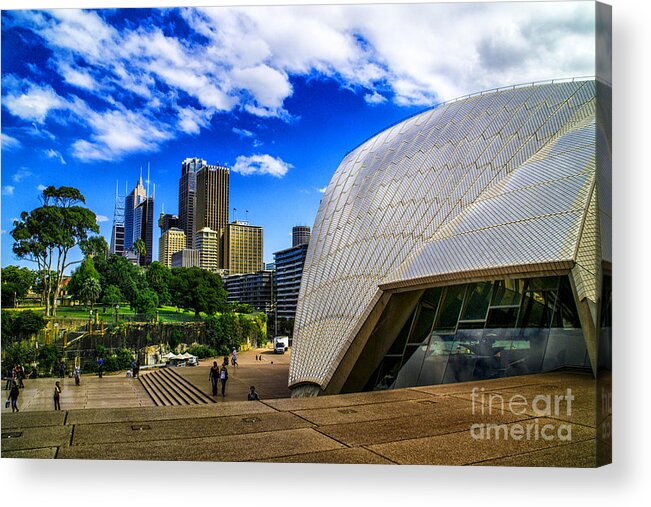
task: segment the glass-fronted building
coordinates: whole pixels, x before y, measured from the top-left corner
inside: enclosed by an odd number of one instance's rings
[[[597,376],[597,370],[610,368],[611,234],[611,87],[591,77],[512,87],[477,94],[445,103],[388,128],[347,154],[327,187],[314,224],[300,288],[289,377],[294,396],[302,396],[458,382],[541,372],[562,368],[580,368]]]

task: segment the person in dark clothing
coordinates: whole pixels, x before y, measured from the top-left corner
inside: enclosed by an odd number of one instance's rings
[[[225,386],[228,379],[228,371],[226,366],[222,366],[220,373],[221,388],[222,396],[223,398],[225,395]]]
[[[218,365],[216,361],[214,361],[209,373],[209,379],[211,383],[212,389],[212,395],[217,397],[217,387],[220,374]]]
[[[64,378],[65,376],[65,369],[64,364],[62,361],[60,364],[59,372],[59,376],[60,378]]]
[[[61,410],[60,405],[60,397],[61,389],[59,381],[56,381],[53,396],[54,403],[54,407],[55,411],[57,410]]]
[[[98,366],[98,374],[99,378],[102,378],[103,370],[103,359],[101,358],[99,358],[97,362]]]
[[[19,412],[19,410],[17,406],[17,400],[19,396],[20,392],[20,391],[16,383],[12,381],[12,386],[9,395],[8,400],[11,400],[11,404],[12,412]]]
[[[30,379],[36,379],[38,375],[37,370],[35,366],[33,366],[31,372],[29,376]]]
[[[250,391],[247,396],[248,401],[259,401],[259,397],[256,391],[254,386],[250,386]]]
[[[139,373],[140,367],[140,363],[139,359],[137,359],[134,366],[133,370],[133,374],[134,378],[137,378]]]
[[[16,372],[15,374],[17,383],[19,388],[24,388],[23,377],[24,379],[24,370],[22,366],[23,365],[18,364],[16,368]]]

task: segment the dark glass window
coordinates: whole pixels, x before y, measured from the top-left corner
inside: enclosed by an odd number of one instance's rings
[[[414,313],[413,311],[412,314],[407,320],[405,324],[394,342],[386,354],[393,355],[397,354],[402,355],[408,337],[412,322]]]
[[[612,278],[608,275],[603,276],[602,289],[601,314],[601,327],[612,327]]]
[[[565,276],[561,278],[559,289],[559,309],[562,320],[562,327],[567,328],[581,328],[581,326],[572,289],[568,277]]]
[[[520,302],[523,285],[523,280],[515,280],[508,279],[496,281],[493,293],[492,306],[519,306]]]
[[[559,277],[544,277],[540,278],[531,278],[527,280],[526,286],[526,290],[531,291],[538,291],[549,290],[556,291],[558,287],[559,281]]]
[[[393,357],[389,356],[384,358],[379,368],[375,388],[375,390],[389,389],[393,384],[398,374],[401,361],[401,357]]]
[[[440,287],[428,289],[424,292],[421,301],[430,305],[434,308],[437,308],[440,298],[443,289]]]
[[[492,282],[480,282],[469,286],[464,309],[462,313],[461,320],[484,320],[486,317],[486,312],[489,306],[492,287]]]
[[[435,310],[427,306],[421,304],[416,319],[417,319],[408,341],[411,343],[420,344],[427,338],[431,330],[435,315]]]
[[[447,287],[443,296],[438,318],[435,328],[438,330],[451,330],[456,328],[461,308],[466,287],[465,285],[459,285]]]
[[[486,323],[486,328],[510,328],[515,326],[518,313],[518,307],[502,307],[500,308],[491,308],[489,311]]]
[[[553,308],[553,304],[555,299],[554,295],[547,292],[539,292],[526,292],[523,301],[518,323],[518,327],[523,328],[545,328],[550,327]]]

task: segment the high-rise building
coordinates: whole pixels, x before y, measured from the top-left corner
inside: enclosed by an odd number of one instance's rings
[[[272,292],[273,286],[272,282],[273,272],[268,270],[263,270],[253,273],[229,275],[223,277],[224,287],[228,294],[228,302],[247,304],[259,311],[269,311],[272,301]]]
[[[274,280],[275,289],[277,294],[276,299],[277,317],[288,319],[295,317],[303,270],[308,248],[306,243],[274,253],[276,269]]]
[[[261,226],[254,226],[244,221],[234,221],[228,225],[225,243],[227,246],[227,267],[229,274],[235,274],[252,273],[264,269],[263,254],[263,230]]]
[[[195,249],[199,251],[200,255],[200,267],[209,271],[216,272],[220,269],[219,262],[219,234],[215,231],[207,227],[205,227],[195,233]]]
[[[292,229],[292,246],[294,247],[303,244],[309,243],[311,235],[310,228],[309,226],[294,226]]]
[[[173,254],[185,249],[186,243],[185,233],[180,229],[175,226],[164,231],[159,238],[159,254],[158,258],[161,263],[168,267],[172,267],[172,258]]]
[[[193,249],[185,249],[185,248],[181,250],[172,254],[171,257],[171,267],[200,267],[200,251]]]
[[[124,214],[124,250],[131,250],[135,241],[139,238],[139,233],[140,229],[136,227],[135,220],[135,210],[147,197],[146,189],[143,184],[142,175],[141,175],[136,186],[134,188],[125,198]]]
[[[172,228],[179,228],[179,219],[177,215],[161,213],[158,220],[158,225],[161,230],[161,234]]]
[[[112,228],[110,248],[110,253],[113,254],[122,255],[124,251],[124,237],[125,215],[125,196],[119,196],[118,183],[116,181],[116,198],[114,210],[113,224]]]
[[[134,244],[137,239],[142,239],[145,245],[145,256],[139,256],[139,264],[142,266],[147,266],[152,263],[153,255],[153,239],[154,217],[154,193],[139,204],[134,211],[134,225],[135,231],[134,240]]]
[[[196,190],[194,223],[195,233],[205,228],[209,228],[218,234],[219,246],[218,268],[227,268],[225,241],[226,230],[228,222],[229,198],[229,169],[225,167],[203,165],[196,174]]]
[[[197,158],[187,158],[182,163],[182,174],[179,180],[179,213],[178,218],[179,222],[178,226],[186,233],[186,247],[191,250],[194,246],[195,218],[196,176],[199,169],[207,164],[205,160]]]

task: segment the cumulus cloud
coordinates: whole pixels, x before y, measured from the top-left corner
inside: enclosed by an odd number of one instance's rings
[[[32,175],[32,172],[26,167],[20,167],[12,177],[13,182],[15,183],[19,183],[24,179]]]
[[[97,214],[99,215],[96,215],[96,220],[99,224],[100,223],[109,221],[109,218],[107,216],[101,215]]]
[[[504,2],[479,4],[401,4],[194,8],[154,11],[119,26],[111,24],[112,16],[101,11],[58,9],[50,11],[8,11],[3,26],[20,26],[24,32],[31,31],[52,52],[50,67],[56,71],[56,83],[51,74],[34,71],[30,79],[3,75],[3,107],[15,117],[42,126],[52,113],[66,112],[85,129],[71,148],[73,156],[85,161],[116,159],[133,152],[156,150],[162,143],[180,134],[197,136],[217,114],[234,111],[267,118],[293,119],[286,100],[294,94],[293,78],[333,79],[371,105],[391,101],[399,105],[430,105],[465,94],[499,86],[569,76],[595,74],[594,7],[588,2],[540,2],[521,4]],[[165,26],[172,23],[182,28],[171,33]]]
[[[2,195],[9,196],[15,195],[14,194],[15,186],[7,185],[2,188]]]
[[[41,184],[40,183],[37,187],[37,191],[38,190],[41,192],[47,188],[45,185]]]
[[[66,165],[67,164],[61,153],[60,153],[56,150],[52,149],[48,149],[45,153],[48,158],[56,159],[60,160],[59,161],[62,165]]]
[[[241,174],[245,176],[252,175],[261,175],[268,174],[275,177],[280,178],[284,177],[288,170],[294,166],[280,159],[267,154],[261,155],[243,156],[238,156],[235,163],[231,169],[233,172]]]
[[[21,144],[19,140],[2,132],[1,136],[2,144],[2,150],[12,151],[17,149],[21,147]]]

